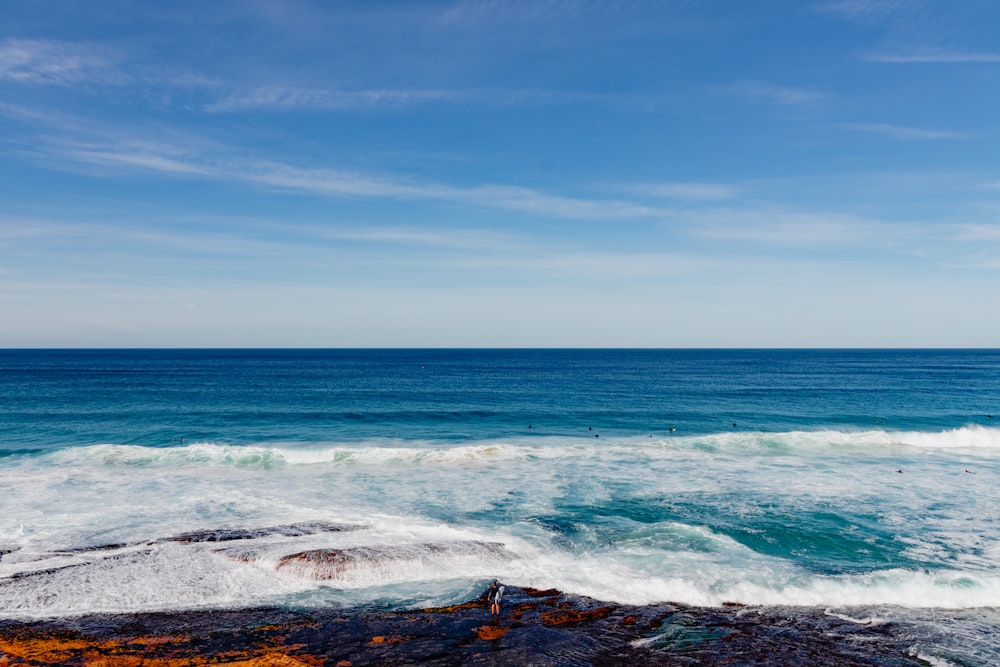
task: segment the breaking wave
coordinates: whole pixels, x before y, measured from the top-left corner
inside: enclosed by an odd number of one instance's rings
[[[54,452],[36,454],[59,465],[94,463],[125,466],[191,466],[200,465],[263,468],[292,466],[477,464],[516,460],[627,456],[639,453],[649,456],[670,455],[676,452],[722,453],[736,455],[818,455],[844,453],[876,456],[907,449],[958,451],[972,455],[992,456],[1000,453],[1000,429],[977,426],[935,432],[874,430],[862,431],[821,430],[777,433],[757,432],[740,432],[690,436],[640,437],[607,438],[602,441],[566,437],[526,438],[488,441],[459,445],[447,445],[424,442],[389,441],[364,443],[336,443],[312,445],[233,445],[205,442],[169,447],[154,447],[112,444],[68,448]]]

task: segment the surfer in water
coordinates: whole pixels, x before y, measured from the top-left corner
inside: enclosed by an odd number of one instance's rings
[[[491,603],[491,615],[500,615],[500,606],[505,589],[505,587],[500,585],[498,581],[494,581],[491,586],[488,592],[488,598]]]

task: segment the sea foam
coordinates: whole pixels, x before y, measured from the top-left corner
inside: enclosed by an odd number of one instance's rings
[[[698,435],[663,435],[611,437],[602,441],[562,436],[496,439],[458,445],[428,441],[421,443],[391,440],[332,443],[240,446],[209,442],[199,442],[171,447],[155,447],[108,444],[68,448],[40,454],[55,464],[73,465],[84,463],[129,466],[185,466],[200,465],[263,468],[286,465],[418,465],[487,463],[512,459],[553,458],[656,456],[659,449],[668,452],[708,452],[738,455],[807,455],[846,452],[852,455],[883,455],[907,448],[930,450],[958,450],[971,455],[989,456],[1000,453],[1000,428],[973,426],[934,432],[871,430],[825,430],[772,433],[752,431]]]

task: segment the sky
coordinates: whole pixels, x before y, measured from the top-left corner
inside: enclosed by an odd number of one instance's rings
[[[1000,4],[992,0],[594,0],[454,0],[445,2],[0,0],[0,347],[1000,347]]]

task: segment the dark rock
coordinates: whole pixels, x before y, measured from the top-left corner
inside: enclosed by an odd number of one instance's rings
[[[258,528],[240,529],[215,529],[189,532],[173,536],[139,542],[125,543],[111,543],[73,547],[59,551],[55,555],[63,555],[115,550],[137,546],[168,542],[192,543],[215,542],[224,542],[254,539],[271,536],[296,537],[327,533],[361,530],[366,526],[316,521]]]
[[[270,536],[297,537],[325,533],[349,531],[363,529],[365,526],[355,525],[336,524],[327,522],[307,522],[294,524],[252,529],[220,529],[190,532],[160,540],[191,543],[204,542],[220,542],[255,539]]]
[[[91,546],[73,547],[65,550],[60,554],[73,554],[115,550],[121,549],[139,544],[147,544],[145,543],[110,543],[108,544],[104,544]]]
[[[507,586],[501,617],[492,616],[482,599],[446,607],[408,611],[363,612],[348,610],[295,611],[275,609],[98,616],[27,623],[0,621],[0,665],[150,665],[164,667],[228,663],[245,667],[321,665],[352,667],[379,665],[779,665],[811,666],[828,665],[898,667],[921,665],[909,657],[890,623],[875,627],[847,623],[816,610],[760,608],[706,609],[664,604],[641,607],[605,605],[591,599],[546,591],[545,601],[533,590]]]

